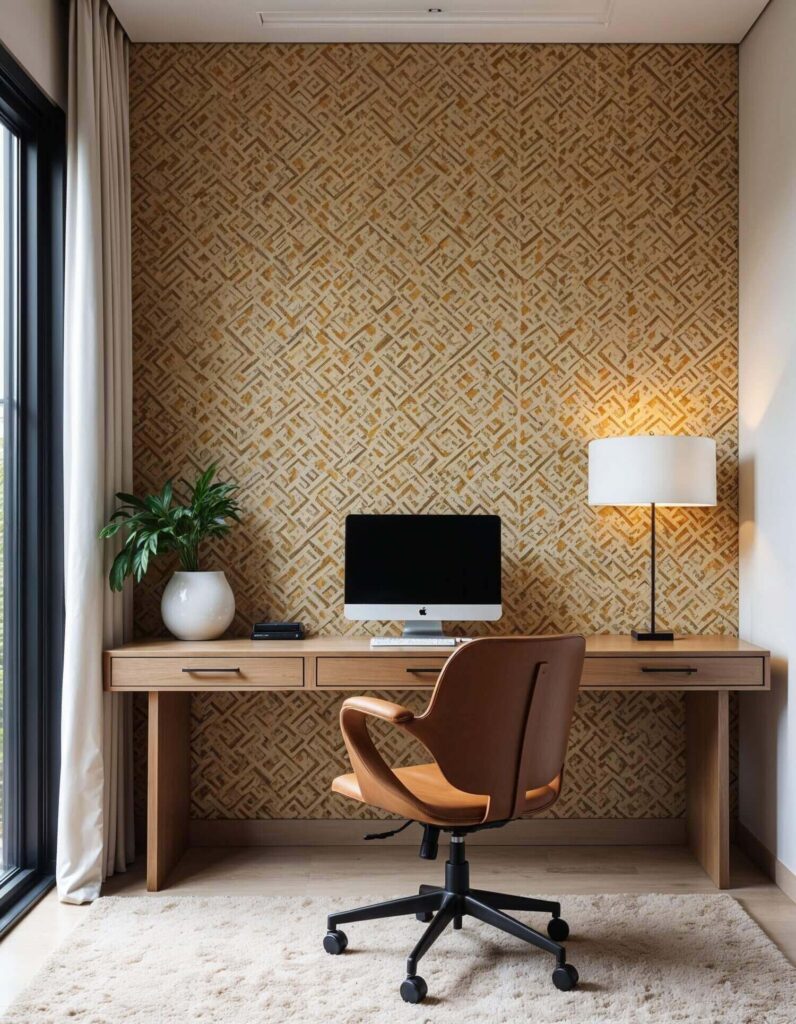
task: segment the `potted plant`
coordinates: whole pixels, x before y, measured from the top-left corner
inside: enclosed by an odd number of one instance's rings
[[[185,481],[181,481],[190,492],[187,504],[174,503],[173,481],[169,479],[160,493],[141,498],[122,492],[115,496],[122,504],[113,514],[110,521],[100,532],[101,538],[111,538],[121,530],[126,530],[126,538],[110,569],[109,578],[111,589],[121,591],[128,576],[141,581],[154,557],[177,551],[181,568],[173,574],[164,591],[161,603],[162,618],[169,631],[182,640],[205,640],[218,638],[228,627],[234,617],[235,603],[234,596],[223,571],[200,570],[199,549],[204,538],[224,536],[229,532],[232,522],[239,522],[240,508],[234,495],[238,488],[234,483],[213,482],[217,466],[213,464],[199,475],[192,487]]]

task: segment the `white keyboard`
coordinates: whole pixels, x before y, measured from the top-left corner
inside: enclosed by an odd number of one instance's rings
[[[407,638],[401,637],[372,637],[370,640],[370,647],[455,647],[459,638],[451,637],[430,637],[426,638],[416,637]]]

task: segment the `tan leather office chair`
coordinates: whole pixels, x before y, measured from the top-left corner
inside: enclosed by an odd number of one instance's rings
[[[349,943],[339,924],[412,914],[429,925],[407,959],[407,976],[399,989],[404,1001],[418,1003],[427,995],[426,983],[417,973],[417,963],[451,922],[458,929],[467,914],[555,955],[554,985],[564,991],[574,988],[579,978],[560,943],[570,934],[558,903],[470,888],[464,836],[479,829],[498,827],[521,815],[548,809],[560,795],[570,726],[582,670],[585,638],[583,636],[487,638],[472,641],[453,652],[440,674],[426,711],[420,717],[398,704],[366,696],[345,699],[339,720],[354,772],[335,778],[332,791],[416,821],[425,827],[419,856],[435,860],[439,831],[451,832],[450,849],[443,886],[420,885],[419,894],[328,916],[324,948],[331,954],[343,953]],[[393,769],[385,763],[367,731],[367,717],[381,718],[422,742],[433,759],[428,763]],[[551,914],[546,937],[503,912],[509,909]]]

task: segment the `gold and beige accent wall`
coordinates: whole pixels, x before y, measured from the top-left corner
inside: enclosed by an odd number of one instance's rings
[[[343,521],[347,512],[493,512],[503,517],[505,618],[478,631],[627,631],[647,616],[648,526],[644,510],[592,509],[586,503],[587,441],[627,432],[702,432],[718,439],[720,504],[714,509],[660,510],[660,620],[680,631],[733,633],[737,628],[737,49],[729,46],[419,45],[142,45],[132,46],[131,95],[136,487],[149,488],[218,460],[223,475],[241,482],[245,523],[209,555],[226,570],[237,598],[236,632],[243,635],[255,618],[297,618],[316,634],[393,630],[343,620]],[[346,763],[335,717],[340,694],[198,695],[193,706],[194,816],[214,818],[354,818],[357,810],[328,792],[329,779]],[[578,817],[679,817],[684,805],[683,706],[678,695],[585,694],[577,704],[568,787],[554,814]],[[135,593],[138,635],[157,634],[164,567]],[[399,761],[411,751],[384,738]]]

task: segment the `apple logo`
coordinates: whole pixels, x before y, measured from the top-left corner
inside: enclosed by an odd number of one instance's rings
[[[426,607],[420,607],[419,612],[420,616],[426,616],[427,612]]]

